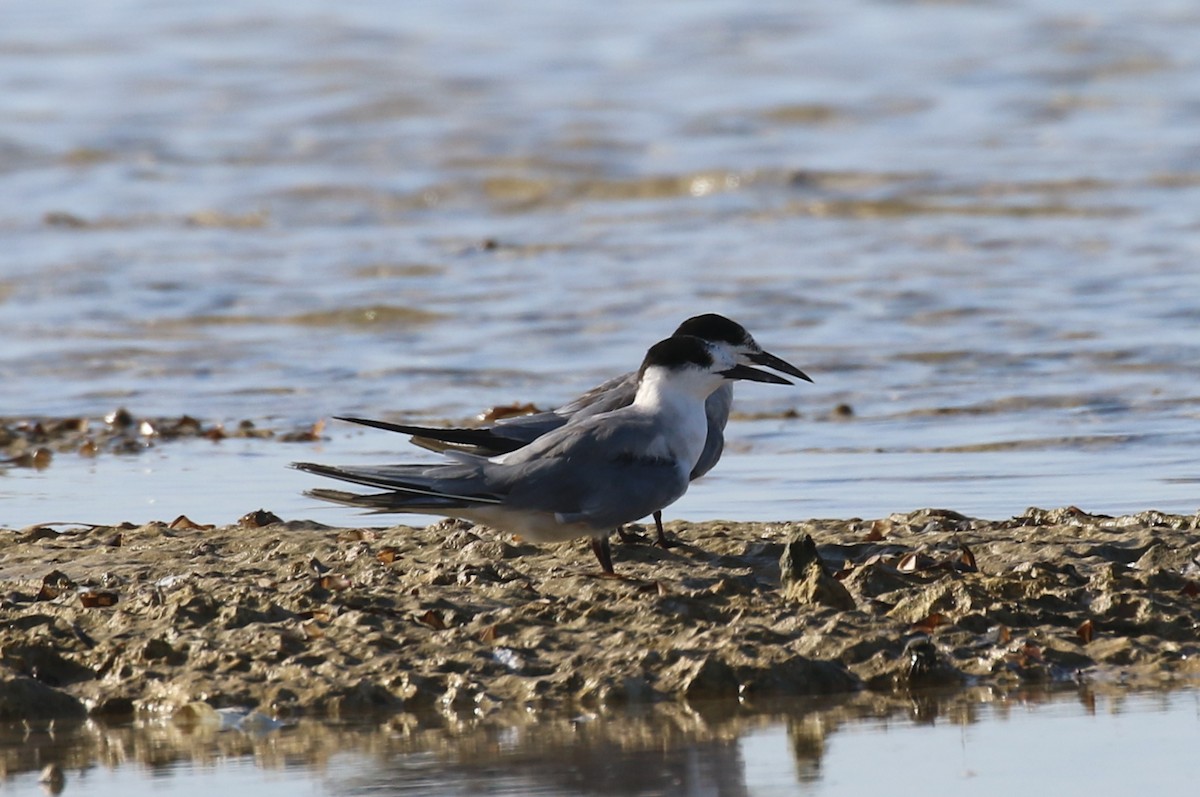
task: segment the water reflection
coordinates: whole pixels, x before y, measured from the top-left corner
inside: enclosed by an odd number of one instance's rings
[[[1134,693],[1100,685],[1063,690],[1031,689],[973,689],[889,695],[865,693],[779,704],[764,712],[730,705],[668,703],[634,712],[610,711],[550,717],[518,713],[481,718],[461,715],[418,716],[406,714],[355,723],[324,723],[308,719],[278,728],[265,721],[233,729],[234,722],[183,725],[160,721],[113,727],[91,722],[73,727],[7,728],[0,742],[0,773],[10,785],[31,784],[46,764],[57,763],[65,774],[68,795],[108,772],[133,796],[153,789],[146,778],[209,779],[218,788],[228,761],[253,762],[254,778],[270,781],[269,773],[290,772],[289,783],[301,775],[329,795],[440,794],[719,795],[733,797],[755,793],[764,785],[804,787],[817,792],[849,777],[844,752],[864,743],[863,738],[887,733],[891,749],[922,729],[955,728],[967,740],[975,727],[1019,722],[1036,713],[1063,718],[1173,712],[1195,715],[1195,692]],[[882,769],[873,775],[877,787],[886,787],[890,776]],[[889,754],[879,749],[881,763]]]

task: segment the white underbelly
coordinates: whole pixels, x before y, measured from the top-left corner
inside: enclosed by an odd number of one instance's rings
[[[457,509],[453,516],[481,525],[520,536],[523,540],[536,543],[549,543],[562,542],[583,537],[608,535],[613,529],[598,530],[587,523],[562,523],[556,520],[554,513],[519,511],[497,506]]]

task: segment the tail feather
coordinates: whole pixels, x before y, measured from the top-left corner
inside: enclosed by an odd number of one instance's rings
[[[391,492],[368,494],[358,494],[345,491],[321,488],[304,491],[304,495],[321,500],[368,510],[374,513],[384,513],[404,511],[435,511],[467,508],[465,503],[451,499],[436,499],[428,496],[407,494],[403,492]]]
[[[487,455],[491,455],[491,451],[484,451],[475,446],[460,446],[456,444],[428,437],[410,436],[410,442],[414,445],[436,453],[443,453],[451,451],[462,451]]]
[[[423,497],[437,501],[428,506],[446,507],[454,504],[460,507],[484,504],[500,504],[503,500],[501,496],[484,493],[470,494],[449,489],[446,485],[457,481],[449,474],[428,475],[430,471],[444,470],[449,466],[407,465],[384,466],[376,468],[341,468],[314,463],[296,462],[291,464],[293,468],[318,475],[388,491],[396,494],[398,500],[402,497],[412,498]]]

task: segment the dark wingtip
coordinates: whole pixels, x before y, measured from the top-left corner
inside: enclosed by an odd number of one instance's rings
[[[497,434],[491,427],[430,427],[395,423],[364,418],[339,416],[335,419],[373,428],[412,436],[416,445],[434,450],[444,450],[444,447],[432,447],[418,441],[422,439],[448,444],[475,447],[481,454],[492,455],[506,453],[521,447],[529,442]]]
[[[365,418],[348,416],[333,416],[337,420],[383,430],[409,434],[413,434],[408,429],[418,428],[384,421]]]
[[[289,464],[290,468],[317,475],[335,478],[343,478],[344,474],[336,467],[316,463],[304,462],[293,462]]]

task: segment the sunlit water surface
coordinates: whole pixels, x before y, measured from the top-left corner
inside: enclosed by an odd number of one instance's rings
[[[289,425],[349,413],[462,423],[485,407],[517,401],[552,406],[610,375],[636,367],[646,348],[694,312],[720,311],[746,324],[766,347],[807,369],[816,385],[739,387],[739,412],[801,417],[734,424],[726,462],[672,511],[692,519],[875,515],[930,504],[1001,518],[1033,504],[1076,505],[1098,512],[1196,509],[1200,341],[1200,148],[1200,9],[1176,0],[943,3],[884,2],[525,3],[327,4],[310,0],[192,3],[121,0],[84,4],[53,0],[6,8],[0,43],[0,411],[8,418],[98,416],[123,405],[136,414]],[[342,463],[413,456],[401,439],[330,426],[320,451],[273,445],[167,446],[140,458],[57,462],[43,474],[9,468],[0,479],[0,524],[19,525],[63,516],[102,523],[201,512],[217,523],[262,503],[287,514],[318,512],[295,494],[312,480],[282,469],[288,459],[318,456]]]

